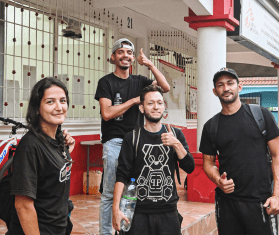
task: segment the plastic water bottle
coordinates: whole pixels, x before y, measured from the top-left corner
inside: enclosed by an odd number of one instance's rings
[[[120,97],[120,93],[116,93],[116,96],[114,100],[114,105],[118,105],[122,104],[122,98]],[[122,121],[123,119],[123,115],[120,116],[115,118],[116,121]]]
[[[129,224],[124,220],[121,221],[121,230],[126,232],[130,230],[133,217],[137,200],[136,188],[135,179],[133,178],[131,178],[131,182],[126,186],[125,186],[120,203],[120,209],[129,220]]]

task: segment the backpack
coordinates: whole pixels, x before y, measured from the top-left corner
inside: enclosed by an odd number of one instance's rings
[[[265,140],[266,142],[266,129],[265,120],[260,105],[251,104],[247,105],[243,105],[244,109],[245,109],[248,111],[249,108],[255,121],[261,133]],[[214,116],[210,125],[210,136],[212,144],[212,148],[217,150],[217,156],[219,155],[219,151],[216,148],[217,137],[217,133],[218,123],[221,112],[220,112]],[[271,165],[272,159],[267,145],[267,161],[269,162],[270,166],[270,178],[272,182],[273,178],[273,177],[271,169]]]
[[[133,139],[132,141],[135,154],[134,157],[135,158],[137,157],[137,153],[139,141],[141,129],[141,127],[139,128],[137,128],[133,130]],[[176,160],[175,161],[175,167],[178,183],[181,185],[179,170],[178,164]],[[170,127],[172,131],[174,136],[177,138],[176,132],[175,131],[173,127],[171,125]],[[168,132],[168,131],[165,125],[163,125],[167,132]]]
[[[10,195],[11,191],[11,184],[12,176],[12,172],[5,176],[4,176],[0,182],[0,219],[4,221],[5,222],[8,229],[10,224],[12,214],[15,213],[16,213],[14,204],[15,202],[15,197],[12,195]]]

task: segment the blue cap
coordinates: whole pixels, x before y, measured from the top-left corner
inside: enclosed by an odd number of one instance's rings
[[[134,182],[136,180],[133,178],[131,178],[131,181]]]

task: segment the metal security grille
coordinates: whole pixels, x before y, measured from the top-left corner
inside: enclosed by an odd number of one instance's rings
[[[21,120],[25,118],[30,92],[34,84],[41,79],[48,76],[53,76],[63,81],[69,89],[70,105],[67,118],[71,120],[92,120],[100,118],[100,111],[98,102],[94,100],[94,96],[99,78],[114,70],[114,66],[109,63],[112,45],[115,39],[122,36],[122,20],[107,10],[100,11],[93,8],[91,1],[63,0],[51,0],[47,1],[33,0],[20,0],[0,2],[0,70],[5,72],[0,74],[0,115]]]
[[[190,114],[190,87],[197,87],[197,49],[197,44],[196,39],[188,35],[181,31],[162,31],[152,30],[149,38],[150,40],[150,59],[158,69],[160,64],[159,60],[163,60],[184,70],[185,76],[186,88],[185,86],[186,98],[185,102],[186,106],[186,119],[197,119],[197,114]],[[150,77],[154,77],[152,73],[150,73]]]

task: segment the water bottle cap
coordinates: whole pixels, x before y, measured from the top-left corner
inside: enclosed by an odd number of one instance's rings
[[[135,182],[135,179],[133,178],[130,179],[132,180],[130,181]]]

